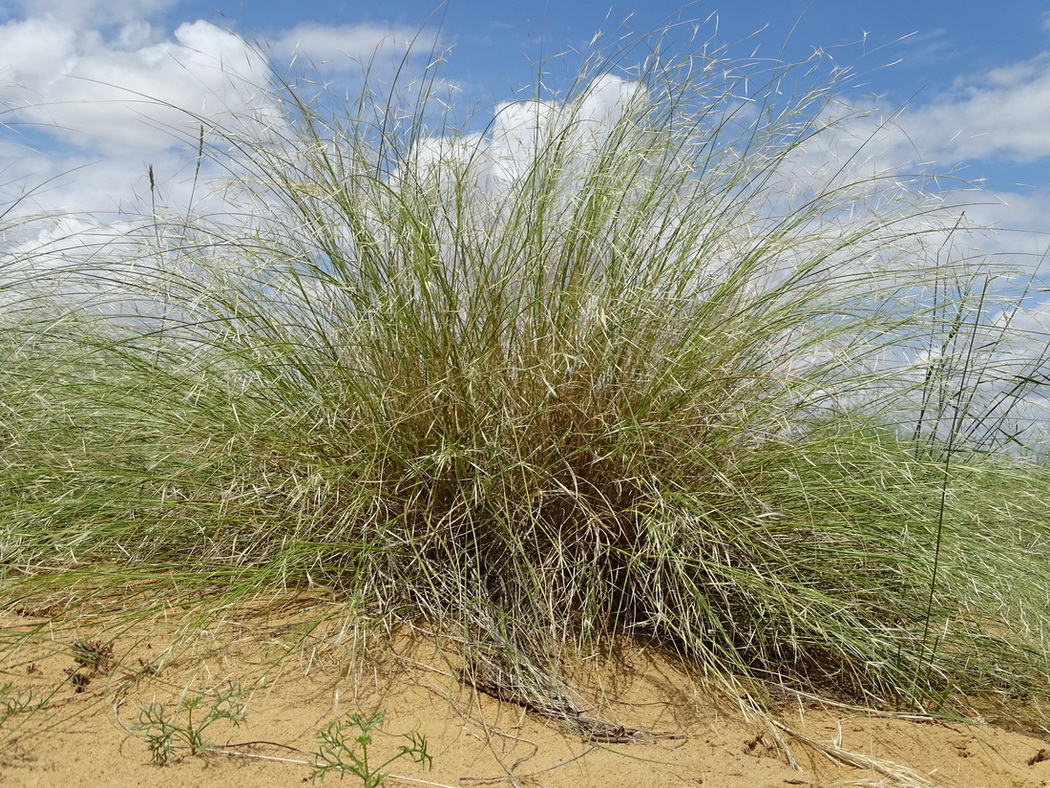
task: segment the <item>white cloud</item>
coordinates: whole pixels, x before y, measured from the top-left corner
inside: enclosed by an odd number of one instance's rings
[[[149,196],[145,180],[146,166],[152,164],[170,205],[189,197],[192,168],[185,163],[185,142],[195,143],[200,124],[220,126],[233,135],[259,134],[269,127],[285,130],[271,87],[271,71],[266,55],[229,32],[203,21],[186,22],[169,34],[146,21],[149,14],[172,4],[166,0],[103,3],[72,0],[68,9],[60,2],[26,2],[28,17],[0,25],[0,125],[0,187],[0,212],[26,190],[34,191],[15,212],[102,213],[142,206]],[[300,25],[279,38],[274,45],[274,57],[307,57],[331,70],[367,65],[378,52],[380,71],[399,65],[416,32],[398,27]],[[429,34],[414,41],[420,56],[428,55],[437,40]],[[199,185],[192,199],[200,200],[204,187]],[[48,187],[32,190],[54,178]]]
[[[567,159],[561,163],[567,177],[575,176],[574,163],[584,163],[599,150],[632,103],[645,93],[641,84],[611,75],[602,75],[595,79],[575,100],[566,103],[542,100],[530,100],[498,103],[490,130],[486,135],[474,134],[421,139],[416,142],[409,158],[421,176],[439,179],[460,174],[469,164],[471,175],[477,178],[479,186],[495,192],[503,191],[528,174],[543,147],[553,144],[557,137]]]
[[[948,93],[930,102],[905,111],[901,121],[920,151],[941,161],[958,162],[967,159],[997,156],[1024,163],[1050,155],[1050,52],[1039,56],[958,80]]]
[[[265,121],[273,112],[266,94],[268,66],[264,58],[237,37],[203,21],[179,25],[172,40],[143,43],[152,37],[152,31],[143,21],[124,26],[113,40],[104,39],[97,31],[77,32],[69,25],[49,19],[32,19],[0,26],[0,50],[8,54],[10,69],[0,96],[20,121],[41,125],[53,135],[84,148],[113,153],[146,155],[171,146],[198,123],[197,117],[216,122],[253,117]]]
[[[300,24],[273,40],[268,48],[275,58],[288,64],[305,59],[313,66],[325,71],[342,71],[359,70],[379,62],[399,62],[410,54],[424,57],[437,43],[435,36],[404,27],[374,25],[370,24],[328,26],[317,24]]]
[[[177,4],[179,0],[23,0],[21,4],[25,18],[50,18],[60,20],[73,27],[78,28],[102,26],[112,24],[122,24],[151,17],[157,13]]]
[[[66,69],[67,65],[75,50],[76,36],[72,27],[58,24],[49,19],[29,19],[24,21],[9,23],[0,27],[0,51],[4,51],[4,79],[34,84],[44,84]]]

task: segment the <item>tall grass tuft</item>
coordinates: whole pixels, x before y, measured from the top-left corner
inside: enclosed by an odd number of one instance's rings
[[[1029,691],[1045,679],[1046,583],[1025,552],[1046,539],[1038,508],[1048,475],[1011,457],[967,452],[961,442],[947,476],[943,452],[967,393],[943,381],[980,362],[961,340],[980,317],[968,300],[988,271],[972,260],[943,258],[952,212],[896,175],[857,175],[856,163],[813,162],[832,123],[833,87],[784,98],[780,88],[808,69],[697,59],[645,66],[626,80],[609,64],[591,64],[559,97],[499,106],[489,124],[450,128],[428,101],[376,103],[372,94],[337,112],[283,90],[282,120],[255,137],[205,126],[198,154],[226,167],[226,214],[150,220],[121,240],[135,251],[64,268],[62,282],[78,296],[3,326],[0,567],[18,595],[43,583],[225,589],[231,599],[309,585],[330,588],[366,617],[418,622],[464,639],[473,668],[550,702],[560,691],[559,663],[582,650],[628,638],[666,647],[708,677],[746,681],[757,699],[771,686],[885,707],[933,708],[955,692]],[[929,347],[941,348],[936,368],[918,362]]]

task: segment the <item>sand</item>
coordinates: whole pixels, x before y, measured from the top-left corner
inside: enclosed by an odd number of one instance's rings
[[[24,610],[0,615],[4,643],[0,703],[0,783],[4,786],[292,786],[311,782],[319,730],[354,713],[385,712],[385,720],[373,731],[372,764],[396,753],[410,731],[425,735],[433,768],[426,769],[405,757],[390,764],[387,786],[540,786],[785,788],[789,786],[903,785],[1025,788],[1050,785],[1050,742],[1036,736],[979,724],[869,714],[841,707],[796,704],[780,709],[777,724],[707,696],[669,661],[639,648],[617,658],[614,669],[606,659],[583,659],[570,676],[579,703],[598,718],[656,734],[638,743],[594,743],[517,704],[496,699],[462,682],[448,651],[431,639],[402,637],[362,655],[345,647],[354,624],[336,619],[304,635],[300,612],[281,622],[227,622],[202,630],[178,631],[178,618],[113,624],[88,619],[60,627]],[[184,702],[200,695],[196,720],[233,686],[241,687],[244,717],[238,726],[219,719],[204,732],[213,747],[193,755],[187,747],[171,750],[168,765],[155,764],[145,739],[151,728],[136,727],[149,704],[162,704],[176,725],[189,725]],[[323,782],[339,783],[339,773],[329,772]],[[347,775],[341,784],[362,785],[361,780]],[[22,641],[15,636],[31,630],[34,637]]]

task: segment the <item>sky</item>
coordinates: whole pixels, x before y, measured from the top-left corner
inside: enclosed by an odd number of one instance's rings
[[[986,0],[744,0],[702,0],[685,6],[664,0],[646,0],[638,10],[631,2],[452,0],[442,5],[416,0],[380,1],[367,4],[318,0],[303,4],[263,0],[0,0],[0,200],[38,186],[31,204],[60,205],[69,210],[110,208],[122,202],[150,160],[156,166],[173,141],[165,131],[179,107],[207,113],[227,102],[233,111],[252,105],[251,90],[235,91],[217,75],[223,67],[260,80],[268,64],[282,73],[309,61],[329,88],[351,92],[365,62],[378,53],[380,63],[399,63],[407,41],[416,40],[417,68],[437,52],[445,59],[440,72],[464,105],[485,107],[520,97],[544,63],[571,70],[598,33],[608,42],[665,28],[669,22],[684,21],[670,43],[681,48],[722,46],[728,58],[758,56],[795,62],[820,51],[826,62],[851,67],[858,75],[847,84],[844,99],[865,106],[875,103],[889,113],[904,107],[897,124],[914,149],[906,155],[930,162],[931,169],[980,182],[1011,207],[991,212],[997,222],[1034,230],[1050,228],[1050,123],[1050,12],[1028,3],[1000,2],[991,14]],[[270,63],[253,62],[244,41],[263,49]],[[144,107],[148,96],[172,104],[170,112]]]
[[[852,74],[839,85],[843,102],[894,120],[874,143],[871,158],[888,167],[921,162],[928,170],[979,184],[983,190],[968,209],[970,221],[995,228],[980,251],[1016,255],[1020,265],[1034,271],[1050,238],[1050,8],[1037,3],[966,0],[703,0],[686,5],[668,0],[540,2],[533,0],[451,0],[441,5],[422,0],[360,2],[263,0],[0,0],[0,216],[48,213],[62,216],[58,234],[86,230],[103,218],[142,209],[157,194],[173,204],[193,198],[192,159],[184,143],[191,135],[184,113],[265,123],[275,109],[262,88],[271,74],[310,78],[334,95],[355,93],[366,63],[381,78],[404,64],[409,77],[441,58],[440,74],[451,100],[484,118],[489,108],[529,96],[538,74],[573,73],[587,51],[617,52],[625,74],[648,54],[645,42],[672,25],[663,45],[670,54],[720,50],[725,57],[797,61],[818,55],[824,69],[849,68]],[[1050,299],[1036,291],[1022,316],[1033,326],[1050,326]],[[150,195],[150,172],[156,179],[157,193]]]

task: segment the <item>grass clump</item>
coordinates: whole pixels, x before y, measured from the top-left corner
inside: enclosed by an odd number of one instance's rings
[[[48,578],[102,585],[175,577],[181,589],[220,588],[231,598],[307,585],[331,588],[364,615],[388,622],[422,621],[467,643],[468,673],[496,677],[508,692],[537,707],[562,696],[559,662],[584,648],[630,636],[676,651],[703,676],[744,683],[759,704],[770,687],[844,698],[867,705],[933,708],[955,692],[1033,691],[1046,674],[1043,633],[1046,584],[1017,549],[1044,539],[1035,506],[1046,472],[998,454],[962,454],[963,445],[945,442],[988,415],[960,410],[981,359],[966,343],[983,315],[971,308],[986,270],[941,256],[951,217],[899,179],[851,176],[848,165],[814,173],[807,158],[829,126],[830,90],[808,90],[789,102],[778,93],[791,69],[702,59],[615,76],[611,65],[589,69],[560,97],[502,106],[482,133],[449,131],[423,101],[405,115],[394,100],[378,110],[371,95],[331,116],[287,92],[282,123],[249,140],[217,127],[203,130],[198,154],[223,162],[242,214],[154,221],[121,241],[138,245],[134,256],[63,272],[84,286],[77,302],[3,328],[10,361],[0,375],[4,453],[0,465],[0,563],[14,587]],[[987,496],[1006,477],[1010,501]],[[935,347],[937,366],[916,361]]]

